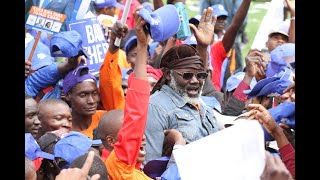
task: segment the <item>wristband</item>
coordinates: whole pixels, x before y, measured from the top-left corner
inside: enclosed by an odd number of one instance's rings
[[[295,20],[295,16],[294,16],[289,19],[291,20]]]

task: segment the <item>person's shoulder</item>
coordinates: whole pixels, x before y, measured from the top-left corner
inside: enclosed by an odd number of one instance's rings
[[[171,99],[170,95],[167,93],[165,93],[165,90],[161,89],[156,91],[150,96],[150,101],[148,101],[152,104],[159,104],[164,101],[166,102]]]
[[[92,115],[92,120],[100,120],[100,117],[104,115],[107,111],[105,110],[96,110],[95,114]]]

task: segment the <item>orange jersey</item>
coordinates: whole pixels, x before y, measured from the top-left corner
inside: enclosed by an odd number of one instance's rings
[[[120,50],[113,54],[108,51],[100,68],[100,82],[99,86],[100,98],[102,102],[103,108],[108,111],[116,109],[124,109],[125,100],[124,95],[124,93],[122,87],[122,73],[118,63],[121,56],[121,52]]]
[[[97,127],[99,123],[100,119],[106,111],[102,110],[96,110],[96,112],[93,116],[92,114],[92,121],[90,125],[86,130],[80,131],[80,133],[84,134],[90,138],[91,139],[93,139],[93,129]]]
[[[144,172],[139,170],[135,168],[135,165],[129,165],[118,159],[114,151],[114,149],[110,154],[107,160],[105,163],[106,166],[108,171],[108,175],[111,180],[153,180],[145,174],[144,173]]]

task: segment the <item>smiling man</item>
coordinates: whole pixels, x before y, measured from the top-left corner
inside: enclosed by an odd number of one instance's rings
[[[53,98],[49,98],[39,102],[39,112],[38,117],[41,123],[41,127],[39,131],[39,135],[38,136],[39,138],[47,132],[58,130],[62,129],[67,132],[71,131],[72,125],[72,119],[71,110],[67,103],[64,101],[60,99]]]
[[[39,108],[37,102],[30,96],[26,94],[25,95],[25,133],[32,133],[30,134],[34,137],[32,138],[37,138],[39,132],[40,126],[41,128],[40,119],[39,121],[38,116]]]

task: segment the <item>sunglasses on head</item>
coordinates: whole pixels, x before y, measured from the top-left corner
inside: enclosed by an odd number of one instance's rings
[[[183,77],[184,80],[191,80],[194,75],[194,73],[192,72],[184,72],[182,73],[178,71],[174,70],[172,70],[176,72]],[[208,74],[207,72],[199,72],[195,74],[196,78],[199,80],[203,80],[207,78]]]

